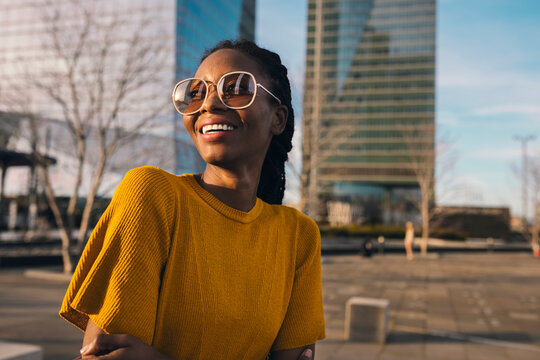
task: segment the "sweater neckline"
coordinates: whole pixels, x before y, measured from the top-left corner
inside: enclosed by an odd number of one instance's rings
[[[256,197],[256,202],[252,209],[247,212],[235,209],[225,204],[216,197],[201,186],[198,182],[193,174],[184,174],[185,178],[196,194],[211,207],[229,219],[243,223],[249,223],[255,220],[261,213],[264,205],[262,200]]]

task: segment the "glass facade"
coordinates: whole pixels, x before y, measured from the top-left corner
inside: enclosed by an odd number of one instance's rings
[[[243,38],[254,40],[255,24],[255,0],[162,0],[157,3],[140,0],[96,0],[91,3],[81,2],[97,13],[101,14],[98,18],[105,23],[110,18],[117,18],[121,30],[115,32],[114,38],[122,39],[127,43],[136,26],[146,21],[151,23],[143,35],[163,44],[166,49],[152,59],[160,64],[159,78],[153,79],[152,89],[148,89],[130,109],[118,115],[128,123],[147,110],[168,102],[170,108],[163,105],[159,117],[159,125],[148,130],[153,134],[165,138],[159,145],[165,148],[162,154],[168,165],[156,164],[176,173],[198,172],[204,166],[183,126],[181,119],[170,102],[170,97],[174,84],[179,80],[193,75],[204,51],[221,40]],[[64,65],[47,40],[47,16],[51,17],[52,9],[60,9],[59,32],[62,41],[70,42],[70,34],[76,34],[84,22],[71,3],[60,0],[0,0],[0,82],[0,112],[2,109],[2,97],[10,88],[11,83],[23,84],[27,77],[39,77],[43,72],[54,73]],[[32,110],[54,121],[63,121],[62,108],[43,95],[24,93],[31,101]],[[123,68],[122,57],[118,56],[118,64],[113,64],[107,77],[113,82],[120,75],[113,67]],[[89,39],[93,41],[92,35],[99,39],[102,34],[90,34]],[[66,151],[67,162],[74,152]],[[123,49],[118,47],[112,50],[122,53]],[[115,88],[107,84],[104,91]],[[103,42],[103,36],[96,43]],[[105,95],[105,100],[112,98]],[[85,50],[92,47],[86,45]]]
[[[176,15],[176,79],[180,80],[192,76],[198,66],[201,56],[205,50],[211,47],[221,40],[243,38],[254,40],[255,12],[255,0],[217,0],[207,1],[177,0]]]
[[[255,23],[255,0],[213,0],[209,1],[177,0],[175,32],[175,82],[193,76],[199,64],[202,54],[221,40],[242,38],[254,41]],[[180,115],[175,116],[174,128],[176,143],[176,173],[196,172],[202,171],[204,165],[183,126]]]
[[[174,34],[175,0],[164,0],[156,4],[141,0],[96,0],[92,1],[36,0],[0,1],[0,110],[33,114],[39,118],[36,141],[31,133],[28,118],[24,117],[18,122],[16,132],[7,146],[11,149],[30,153],[34,144],[48,155],[57,159],[57,164],[50,169],[56,195],[70,195],[76,176],[78,161],[73,128],[83,133],[86,145],[84,173],[80,191],[80,197],[90,192],[92,175],[100,153],[100,146],[105,143],[112,149],[99,194],[109,197],[129,168],[151,163],[171,171],[174,167],[174,145],[172,133],[172,110],[166,106],[174,71]],[[11,168],[7,174],[7,192],[24,195],[29,172],[22,168]],[[122,137],[132,133],[137,140],[114,144],[114,132]],[[143,61],[146,66],[140,71],[127,74],[126,69],[139,67]],[[121,78],[128,78],[129,90],[121,91]],[[141,51],[143,46],[151,51]]]
[[[304,117],[303,186],[306,203],[312,216],[324,215],[324,201],[331,200],[362,203],[366,199],[379,199],[382,222],[400,222],[393,209],[404,209],[400,204],[408,196],[419,196],[415,167],[421,157],[426,164],[422,164],[433,169],[435,94],[435,46],[436,0],[309,0],[306,58],[306,74],[304,86]]]

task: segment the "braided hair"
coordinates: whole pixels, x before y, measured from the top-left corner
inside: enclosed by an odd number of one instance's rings
[[[290,83],[287,74],[287,69],[281,62],[280,55],[265,49],[261,48],[253,42],[248,40],[237,40],[235,41],[225,40],[220,42],[214,47],[206,51],[201,60],[201,63],[210,55],[218,50],[227,49],[237,50],[248,56],[257,62],[261,68],[262,72],[266,74],[270,80],[271,84],[270,90],[275,94],[288,109],[288,116],[284,130],[281,134],[273,136],[268,150],[264,160],[257,192],[257,196],[267,203],[274,204],[282,204],[285,188],[285,162],[287,161],[289,152],[292,148],[292,141],[294,130],[294,112],[292,106]]]

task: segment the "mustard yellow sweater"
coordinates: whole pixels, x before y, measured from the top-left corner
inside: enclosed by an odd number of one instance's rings
[[[244,212],[230,208],[199,186],[193,175],[176,176],[157,168],[146,166],[129,171],[116,191],[110,204],[92,233],[69,286],[60,311],[62,317],[84,331],[89,317],[106,333],[128,333],[155,347],[159,351],[176,359],[264,359],[269,351],[299,347],[313,343],[325,336],[321,283],[320,240],[318,228],[312,220],[292,208],[268,204],[259,199],[252,210]]]

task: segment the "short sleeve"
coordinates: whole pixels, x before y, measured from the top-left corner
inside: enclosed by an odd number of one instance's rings
[[[106,333],[128,333],[147,343],[152,344],[162,272],[168,255],[172,230],[174,207],[172,187],[164,171],[151,167],[135,168],[128,172],[116,190],[111,202],[96,226],[84,250],[70,283],[60,311],[61,316],[84,331],[89,318]]]
[[[325,329],[323,305],[321,274],[321,257],[320,234],[318,227],[312,220],[302,215],[301,224],[297,230],[298,241],[294,282],[285,318],[272,347],[271,351],[290,349],[308,345],[325,338]]]

